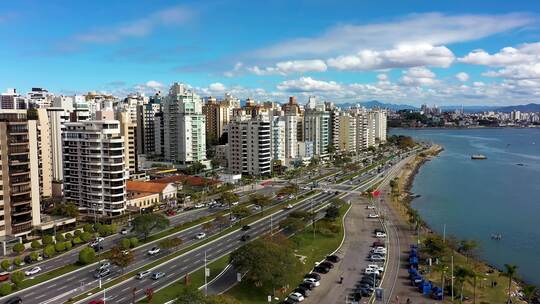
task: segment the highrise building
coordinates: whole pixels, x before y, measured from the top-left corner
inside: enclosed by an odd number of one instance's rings
[[[130,113],[126,111],[117,113],[120,126],[120,135],[124,138],[125,158],[126,165],[129,174],[128,178],[138,172],[137,146],[136,133],[137,125],[131,120]]]
[[[113,119],[112,107],[108,106],[103,110],[96,111],[96,120],[66,123],[66,129],[63,135],[64,169],[64,191],[66,200],[76,203],[80,210],[88,214],[105,215],[118,215],[123,213],[126,207],[126,172],[124,139],[121,134],[119,121]]]
[[[271,139],[272,161],[279,161],[281,165],[286,165],[286,123],[283,116],[274,116],[272,120],[271,131]]]
[[[227,125],[229,144],[229,149],[228,166],[230,173],[237,174],[243,174],[255,176],[268,175],[271,173],[271,124],[265,115],[247,120],[243,120],[238,117]]]
[[[386,142],[387,132],[387,112],[384,110],[378,109],[373,111],[373,113],[375,117],[375,127],[374,134],[375,140],[379,143],[384,143]]]
[[[148,103],[137,106],[137,154],[144,154],[148,156],[158,156],[163,155],[161,137],[159,133],[163,132],[161,121],[162,116],[161,113],[161,104],[162,98],[160,94],[156,94],[150,98]],[[156,133],[157,135],[160,138],[156,138]]]
[[[38,145],[36,140],[36,121],[28,121],[26,110],[0,110],[0,160],[1,164],[0,191],[0,236],[24,236],[30,233],[32,229],[40,224],[40,196],[38,150]]]
[[[34,108],[46,108],[51,106],[54,95],[50,93],[45,89],[41,88],[32,88],[30,92],[27,93],[29,107]]]
[[[1,94],[0,97],[0,108],[3,109],[27,109],[29,108],[28,104],[28,100],[24,97],[20,96],[21,95],[17,93],[15,89],[7,89],[6,92]]]
[[[299,116],[293,115],[286,115],[282,117],[285,122],[285,153],[286,165],[289,166],[291,161],[295,159],[298,155],[298,148],[297,141],[298,143],[297,135],[297,131],[299,119]]]
[[[356,124],[356,118],[350,114],[346,112],[342,112],[338,117],[338,124],[339,128],[337,144],[336,150],[342,152],[356,152],[357,146],[357,137],[356,133],[357,129]]]
[[[30,141],[36,142],[37,150],[38,168],[40,197],[51,197],[52,195],[53,169],[51,147],[52,149],[51,133],[49,117],[48,117],[46,109],[40,108],[35,110],[35,117],[29,117],[29,131]]]
[[[328,146],[330,143],[331,136],[330,135],[330,114],[324,110],[324,108],[317,107],[316,109],[307,109],[304,113],[304,134],[303,141],[309,141],[313,143],[313,149],[314,155],[326,155],[328,152]]]
[[[184,84],[174,83],[171,87],[168,94],[165,98],[162,106],[164,127],[164,155],[165,159],[176,163],[187,164],[198,162],[202,162],[206,160],[206,142],[205,117],[202,111],[202,102],[199,96],[186,88]]]
[[[206,141],[207,145],[216,145],[221,137],[225,131],[225,126],[229,121],[231,117],[232,112],[226,101],[218,102],[215,97],[209,97],[206,103],[202,106],[202,111],[205,116],[206,130]]]

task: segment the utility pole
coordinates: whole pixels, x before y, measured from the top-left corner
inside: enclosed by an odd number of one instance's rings
[[[454,299],[454,263],[453,254],[451,257],[451,294],[452,302]]]
[[[205,286],[204,284],[205,288],[205,296],[207,296],[207,254],[205,249],[204,256],[204,272]]]

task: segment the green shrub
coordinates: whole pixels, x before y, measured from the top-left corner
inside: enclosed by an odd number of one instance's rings
[[[74,231],[74,236],[76,237],[80,237],[82,233],[82,231],[77,229],[77,230]]]
[[[85,224],[83,227],[83,231],[86,232],[90,233],[94,232],[94,229],[92,225],[90,224]]]
[[[83,240],[79,237],[75,237],[73,240],[73,244],[76,245],[83,243]]]
[[[41,243],[37,240],[35,240],[31,242],[31,247],[33,250],[37,250],[37,249],[41,248]]]
[[[31,254],[29,255],[32,261],[37,261],[39,255],[38,252],[31,252],[33,253],[29,253]]]
[[[53,244],[46,246],[43,251],[45,255],[47,255],[49,257],[53,257],[56,253],[55,245],[51,245]]]
[[[132,237],[131,239],[130,237],[130,242],[131,248],[135,248],[139,243],[139,241],[136,237]]]
[[[71,241],[65,241],[64,244],[65,250],[68,251],[72,249],[73,245]]]
[[[86,231],[81,234],[81,238],[84,242],[88,242],[93,238],[91,233]]]
[[[121,240],[120,245],[123,249],[129,249],[131,247],[131,243],[129,239],[127,238],[125,238]]]
[[[61,234],[57,234],[55,237],[56,242],[63,242],[65,241],[65,237]]]
[[[64,236],[66,240],[70,240],[73,239],[73,235],[70,233],[66,233]]]
[[[0,285],[0,294],[1,296],[5,296],[11,293],[12,292],[12,288],[11,284],[7,283],[4,283]]]
[[[52,236],[48,235],[45,235],[42,240],[43,245],[48,245],[53,244],[53,240]]]
[[[65,250],[65,243],[63,242],[59,242],[55,244],[55,249],[57,252],[61,252]]]
[[[87,265],[92,263],[95,261],[96,257],[95,251],[91,248],[90,247],[86,247],[79,252],[79,257],[78,262],[83,265]]]
[[[21,271],[16,271],[11,274],[11,279],[12,283],[13,283],[17,286],[19,286],[21,284],[25,277],[24,273]]]
[[[22,243],[18,243],[13,246],[13,251],[17,253],[18,254],[22,253],[25,249],[25,247]]]
[[[10,267],[13,263],[11,260],[7,259],[3,260],[0,264],[0,266],[1,266],[3,270],[8,271]]]
[[[16,257],[13,262],[16,266],[21,266],[21,265],[23,261],[21,257]]]

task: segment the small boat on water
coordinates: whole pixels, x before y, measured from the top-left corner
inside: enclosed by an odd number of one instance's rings
[[[481,154],[473,154],[472,156],[471,154],[471,159],[474,160],[484,160],[488,158],[485,155]]]
[[[502,235],[500,234],[492,234],[491,237],[492,240],[502,240]]]
[[[518,163],[515,165],[520,166],[524,166],[524,164],[522,163]]]

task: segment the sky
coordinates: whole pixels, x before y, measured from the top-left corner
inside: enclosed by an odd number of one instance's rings
[[[137,92],[152,94],[157,91],[166,92],[173,81],[186,83],[202,96],[222,96],[226,91],[241,98],[284,102],[294,94],[302,103],[309,96],[317,96],[320,100],[353,103],[372,100],[384,102],[419,105],[424,103],[442,105],[507,105],[540,102],[540,1],[525,0],[499,1],[384,1],[322,1],[316,0],[294,1],[172,1],[160,0],[136,1],[55,1],[20,0],[0,2],[0,35],[2,39],[0,50],[0,89],[15,88],[22,94],[34,87],[42,87],[58,94],[72,94],[96,91],[111,93],[120,97]]]

